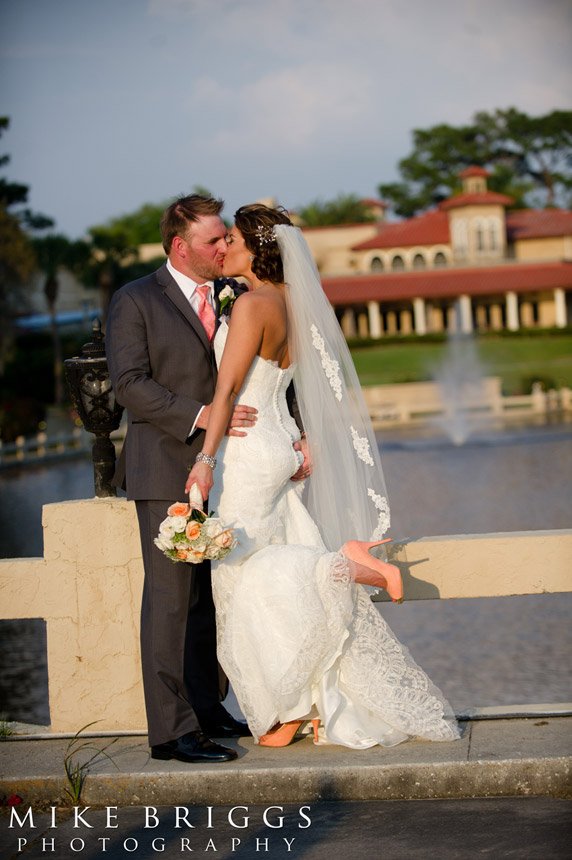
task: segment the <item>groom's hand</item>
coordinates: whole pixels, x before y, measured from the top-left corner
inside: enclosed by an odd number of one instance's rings
[[[253,426],[257,420],[257,408],[239,404],[235,406],[226,432],[230,436],[245,436],[248,435],[237,428],[243,428],[247,429]]]
[[[257,409],[246,405],[239,404],[235,406],[227,428],[226,434],[230,436],[246,436],[246,433],[237,428],[247,429],[253,426],[257,420]],[[210,404],[204,406],[196,423],[196,427],[205,430],[207,429],[211,406]]]
[[[311,475],[312,469],[312,465],[310,457],[309,448],[306,438],[304,437],[299,441],[295,442],[293,446],[296,451],[301,451],[303,455],[304,459],[302,464],[295,474],[291,478],[292,481],[303,481]]]

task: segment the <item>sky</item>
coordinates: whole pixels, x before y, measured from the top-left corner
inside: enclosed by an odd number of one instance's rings
[[[535,116],[572,106],[572,0],[0,0],[0,115],[10,116],[10,128],[1,138],[0,153],[12,157],[3,174],[30,187],[30,206],[56,219],[56,229],[74,239],[84,234],[87,228],[138,208],[145,202],[160,203],[202,185],[226,201],[225,216],[231,218],[237,206],[270,196],[289,209],[346,193],[376,198],[378,184],[398,179],[398,162],[411,151],[412,130],[442,123],[457,125],[469,122],[476,111],[514,106]]]

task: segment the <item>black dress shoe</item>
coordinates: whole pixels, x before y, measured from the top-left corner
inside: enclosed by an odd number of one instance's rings
[[[251,732],[246,722],[237,720],[225,711],[222,713],[217,713],[214,717],[206,718],[199,718],[202,730],[209,736],[218,738],[227,737],[246,737],[251,736]]]
[[[167,760],[176,759],[183,762],[194,763],[204,762],[211,763],[231,761],[237,758],[237,752],[213,742],[201,730],[187,733],[178,739],[151,747],[151,757],[155,759]]]

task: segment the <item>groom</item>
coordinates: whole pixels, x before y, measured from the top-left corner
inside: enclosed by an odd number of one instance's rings
[[[115,479],[136,503],[145,573],[141,619],[141,655],[149,740],[152,758],[199,762],[222,762],[236,758],[236,752],[213,741],[209,737],[249,736],[247,724],[236,720],[220,704],[227,686],[216,659],[215,611],[212,598],[209,562],[199,565],[173,564],[152,544],[169,505],[182,497],[186,475],[202,445],[217,376],[212,339],[220,311],[218,293],[225,284],[219,280],[227,248],[227,229],[220,216],[223,202],[196,194],[179,199],[166,209],[161,222],[162,242],[169,260],[153,274],[127,284],[114,295],[109,312],[106,335],[108,364],[117,400],[128,409],[128,431]],[[256,409],[238,405],[232,416],[229,433],[236,435],[256,422]],[[237,295],[243,289],[237,282],[230,282]]]

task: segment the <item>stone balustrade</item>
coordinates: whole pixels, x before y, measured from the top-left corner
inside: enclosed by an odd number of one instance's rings
[[[362,389],[367,407],[375,429],[383,429],[388,427],[413,425],[417,426],[430,425],[444,426],[453,413],[462,414],[476,426],[496,421],[504,425],[510,421],[524,421],[529,425],[538,422],[569,419],[572,415],[572,390],[565,387],[558,390],[544,391],[540,384],[536,383],[530,395],[506,396],[502,394],[502,381],[500,377],[484,377],[476,382],[459,385],[458,402],[453,402],[450,396],[445,397],[438,383],[429,381],[371,386],[367,386]]]
[[[97,731],[128,731],[146,729],[139,657],[139,616],[143,574],[138,530],[134,504],[124,499],[104,498],[51,504],[43,507],[44,558],[0,559],[0,619],[43,618],[47,625],[47,651],[51,728],[53,732],[73,732],[97,719]],[[403,571],[406,600],[482,597],[572,591],[572,530],[424,537],[392,545],[392,553]],[[185,565],[173,565],[173,576],[186,576]]]

